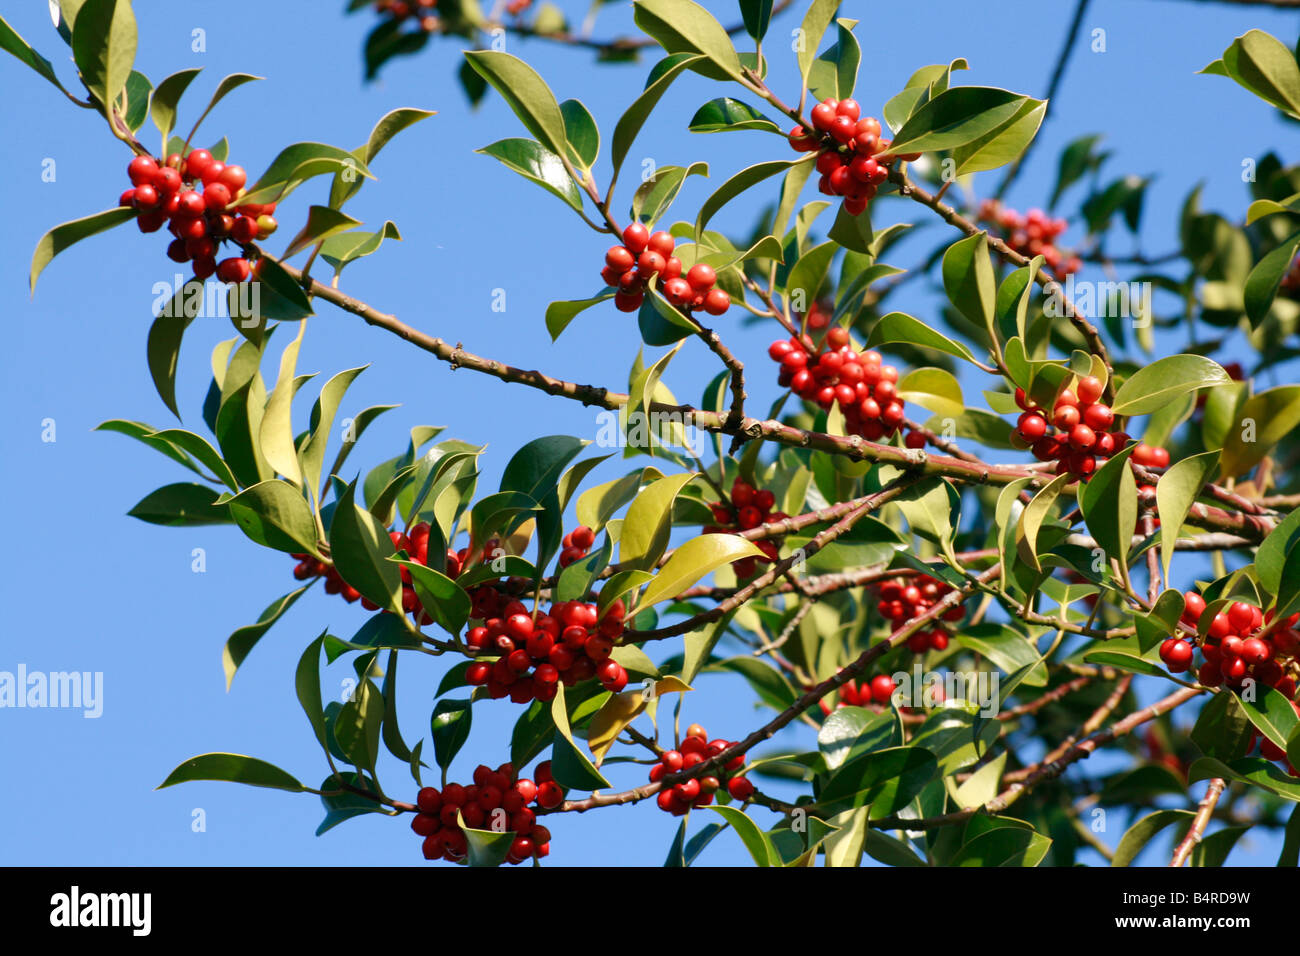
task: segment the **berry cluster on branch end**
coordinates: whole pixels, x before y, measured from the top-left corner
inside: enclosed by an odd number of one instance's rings
[[[514,833],[514,837],[505,860],[514,866],[529,859],[549,856],[550,831],[536,822],[536,814],[527,804],[549,809],[557,806],[564,800],[564,791],[552,778],[550,765],[548,761],[538,765],[535,772],[536,780],[517,778],[513,766],[507,762],[495,770],[480,764],[474,771],[472,785],[449,783],[440,791],[433,787],[421,788],[416,799],[417,813],[411,824],[412,830],[423,839],[422,849],[425,859],[461,862],[467,857],[468,846],[461,822],[470,829]]]
[[[615,305],[620,311],[633,312],[640,308],[646,290],[652,281],[658,281],[660,290],[672,305],[682,309],[697,310],[702,309],[711,315],[720,316],[730,308],[731,298],[725,291],[715,287],[717,277],[714,269],[705,263],[695,263],[683,278],[683,263],[674,255],[676,240],[669,232],[661,230],[651,234],[645,225],[638,222],[627,226],[622,233],[623,244],[613,246],[607,251],[600,275],[607,286],[616,289]]]
[[[690,809],[707,806],[713,803],[716,793],[725,783],[728,793],[733,799],[745,801],[754,793],[755,787],[745,776],[735,773],[744,767],[746,759],[744,753],[733,757],[725,764],[720,774],[688,779],[660,791],[657,798],[659,808],[675,816],[685,815]],[[656,782],[671,774],[690,769],[722,753],[737,742],[721,739],[709,740],[705,729],[700,724],[691,724],[677,749],[665,751],[650,769],[649,778],[651,782]]]
[[[158,231],[165,223],[175,239],[168,245],[167,256],[177,263],[191,262],[196,280],[203,280],[215,274],[221,282],[245,282],[254,270],[245,253],[216,261],[222,243],[229,241],[242,247],[270,235],[276,229],[275,204],[247,203],[231,208],[245,193],[246,173],[241,166],[222,163],[204,149],[195,149],[183,158],[178,154],[169,155],[162,163],[150,156],[137,156],[130,161],[127,172],[133,187],[120,194],[119,205],[136,209],[138,229],[146,233]]]
[[[818,188],[823,194],[843,197],[845,211],[854,216],[861,214],[886,178],[895,160],[911,161],[918,158],[920,153],[876,158],[890,147],[890,141],[881,138],[882,126],[875,117],[861,117],[860,105],[853,99],[838,100],[827,98],[813,107],[811,113],[812,131],[796,125],[788,135],[788,142],[798,152],[817,152],[816,168],[821,175]]]

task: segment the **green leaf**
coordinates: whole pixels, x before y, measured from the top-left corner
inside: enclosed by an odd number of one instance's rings
[[[810,75],[819,47],[836,11],[840,5],[840,0],[813,0],[795,37],[794,47],[800,75],[804,82],[810,86]]]
[[[1256,552],[1254,564],[1259,581],[1266,594],[1277,595],[1281,587],[1282,573],[1287,555],[1300,538],[1300,509],[1296,509],[1279,522],[1263,541]]]
[[[583,209],[581,193],[566,169],[561,157],[536,141],[522,138],[513,138],[499,141],[476,151],[497,159],[509,168],[538,184],[567,203],[572,208],[579,211]]]
[[[843,706],[832,711],[823,722],[818,734],[818,745],[828,770],[835,771],[847,761],[869,752],[898,745],[901,739],[895,714],[891,710],[878,714],[861,707]]]
[[[631,218],[642,222],[649,226],[658,220],[668,209],[679,192],[685,179],[693,175],[708,176],[708,164],[701,162],[696,162],[685,168],[678,166],[659,166],[655,168],[654,175],[644,179],[634,194],[631,206]]]
[[[1188,781],[1193,782],[1218,777],[1254,786],[1293,802],[1300,802],[1300,782],[1276,764],[1261,757],[1249,757],[1237,759],[1226,764],[1214,758],[1204,757],[1196,760],[1188,770]]]
[[[516,835],[511,831],[498,831],[474,829],[467,826],[458,810],[458,819],[460,830],[466,837],[467,850],[466,859],[468,866],[478,868],[498,866],[506,860]]]
[[[1254,701],[1243,696],[1240,701],[1247,717],[1263,736],[1281,749],[1286,750],[1290,739],[1300,727],[1300,717],[1293,708],[1291,701],[1274,688],[1259,684],[1256,688],[1256,695]]]
[[[366,145],[357,151],[366,164],[372,163],[379,152],[397,134],[414,124],[437,114],[433,111],[412,108],[397,108],[384,115],[373,128]],[[362,179],[352,176],[346,179],[347,170],[340,170],[336,175],[330,191],[329,205],[338,209],[361,188]]]
[[[218,85],[206,108],[196,121],[186,142],[192,137],[202,122],[221,99],[237,88],[249,82],[264,79],[260,77],[241,73],[235,73],[224,77]]]
[[[922,105],[907,120],[895,135],[888,150],[880,155],[891,156],[908,153],[954,150],[976,143],[1018,118],[1026,104],[1039,102],[1003,89],[983,87],[956,87],[944,91]]]
[[[619,544],[619,564],[628,569],[647,570],[652,569],[666,548],[670,531],[673,503],[681,489],[696,476],[690,472],[660,478],[652,483],[635,498],[626,515]]]
[[[1170,567],[1175,551],[1177,537],[1180,529],[1198,495],[1213,471],[1219,459],[1219,451],[1210,451],[1175,462],[1157,482],[1157,509],[1161,519],[1160,534],[1162,561],[1165,579],[1169,580]]]
[[[741,839],[757,866],[768,867],[779,864],[779,859],[766,833],[759,828],[749,817],[738,808],[730,806],[713,806],[708,808],[722,816]]]
[[[258,442],[264,458],[274,471],[296,486],[302,487],[303,476],[297,453],[291,416],[291,404],[296,390],[295,385],[296,365],[306,325],[300,322],[297,337],[285,348],[281,358],[277,383],[268,400],[260,426]]]
[[[578,314],[595,305],[613,298],[613,293],[607,293],[589,299],[568,301],[559,301],[551,303],[547,308],[545,318],[547,328],[553,341],[557,340],[567,326]]]
[[[191,68],[173,73],[160,82],[154,92],[150,104],[150,113],[155,124],[160,132],[164,150],[175,124],[179,100],[191,82],[199,73],[201,68]]]
[[[348,151],[326,144],[310,142],[299,142],[282,149],[261,176],[235,204],[235,208],[251,203],[278,202],[304,181],[315,176],[347,170],[352,174],[374,179],[367,166]]]
[[[319,667],[320,653],[326,634],[322,632],[304,651],[300,658],[295,671],[295,687],[297,697],[312,726],[315,735],[323,750],[330,752],[320,686]]]
[[[29,279],[30,290],[33,294],[38,277],[44,269],[55,256],[74,243],[136,218],[137,212],[131,207],[116,207],[83,218],[66,222],[51,229],[39,240],[33,255]]]
[[[695,224],[695,235],[698,240],[708,222],[725,205],[756,184],[807,160],[796,160],[792,161],[771,161],[755,164],[742,170],[730,178],[704,202],[699,211]]]
[[[10,53],[62,91],[68,93],[66,89],[59,81],[50,62],[32,48],[4,19],[0,16],[0,48]]]
[[[223,664],[228,692],[237,670],[256,644],[269,629],[307,589],[311,585],[305,585],[296,590],[280,597],[265,609],[254,624],[242,627],[233,632],[223,648]]]
[[[232,519],[224,504],[217,504],[218,493],[209,486],[192,483],[174,483],[162,487],[149,494],[134,506],[127,514],[146,522],[163,525],[186,526],[227,523]]]
[[[950,867],[1000,867],[1004,866],[1033,867],[1040,863],[1050,849],[1053,840],[1032,830],[1011,826],[1003,826],[978,834],[963,845],[949,862]]]
[[[372,254],[377,251],[387,238],[401,241],[402,237],[396,225],[390,220],[385,222],[379,232],[359,231],[351,231],[331,236],[324,241],[321,247],[320,256],[334,268],[336,278],[347,264],[358,259]]]
[[[230,753],[207,753],[187,760],[174,769],[157,789],[196,780],[224,781],[297,792],[304,789],[302,784],[289,774],[276,766],[256,758]]]
[[[809,90],[813,97],[819,100],[827,98],[843,99],[851,97],[856,86],[861,58],[860,45],[851,31],[855,21],[840,19],[837,24],[837,40],[813,62],[808,73]]]
[[[472,723],[471,699],[442,698],[438,701],[431,716],[431,730],[435,751],[435,758],[439,766],[446,769],[467,740]]]
[[[564,117],[554,95],[540,75],[521,59],[500,51],[465,51],[465,56],[472,67],[499,92],[530,133],[552,152],[558,155],[564,152],[567,141]]]
[[[355,379],[367,366],[362,366],[340,372],[331,377],[322,388],[311,415],[311,432],[300,453],[302,473],[314,500],[319,500],[325,452],[338,408],[348,388]]]
[[[181,417],[175,400],[175,378],[183,336],[193,319],[182,309],[175,308],[186,296],[191,283],[187,283],[185,287],[172,299],[168,306],[163,307],[151,326],[147,338],[147,359],[152,379],[159,396],[177,418]]]
[[[1235,39],[1220,59],[1200,72],[1225,74],[1256,95],[1278,108],[1295,116],[1300,116],[1300,68],[1292,51],[1274,37],[1260,30],[1253,29]]]
[[[855,805],[869,805],[871,818],[887,816],[906,805],[933,779],[938,769],[934,754],[928,750],[914,746],[890,748],[869,753],[847,762],[831,776],[819,797],[820,802],[827,804],[853,797]]]
[[[1134,446],[1130,446],[1109,459],[1079,490],[1078,501],[1088,529],[1109,558],[1119,561],[1127,569],[1129,548],[1137,525],[1138,510],[1136,481],[1128,460]]]
[[[693,67],[704,60],[701,56],[690,53],[677,53],[669,56],[656,65],[651,75],[653,79],[620,118],[615,128],[611,150],[614,174],[618,173],[636,137],[656,105],[673,81],[683,70]]]
[[[72,51],[83,83],[108,116],[109,105],[114,103],[126,85],[136,55],[137,43],[136,21],[129,0],[86,0],[77,12],[72,31]]]
[[[727,97],[722,97],[707,102],[697,111],[688,124],[689,131],[697,133],[714,133],[726,131],[759,130],[783,135],[780,126],[744,102]]]
[[[1102,134],[1089,134],[1071,141],[1060,154],[1057,177],[1049,204],[1049,208],[1054,207],[1064,191],[1097,166],[1100,161],[1093,155],[1093,149],[1102,138]]]
[[[1243,290],[1243,299],[1247,315],[1253,326],[1258,327],[1270,311],[1282,280],[1288,272],[1300,246],[1300,232],[1296,232],[1260,259],[1247,276]]]
[[[1300,425],[1300,385],[1289,385],[1269,389],[1247,399],[1241,406],[1234,421],[1229,427],[1221,458],[1221,477],[1228,478],[1243,475],[1261,461],[1276,444]]]
[[[1203,356],[1191,354],[1181,354],[1162,358],[1140,368],[1126,379],[1116,393],[1112,408],[1116,415],[1132,416],[1152,412],[1187,393],[1212,386],[1228,384],[1232,379],[1219,364]]]
[[[994,325],[994,310],[997,293],[996,282],[988,252],[988,235],[982,232],[952,244],[944,253],[942,267],[944,288],[950,300],[964,316],[977,326],[987,330],[991,340],[997,341]]]
[[[350,585],[379,606],[401,616],[401,581],[399,567],[386,559],[396,553],[387,530],[367,511],[363,510],[355,504],[355,480],[339,499],[329,529],[330,555],[341,577]]]
[[[1048,684],[1048,673],[1046,665],[1033,644],[1027,637],[1005,624],[989,622],[963,626],[954,638],[957,644],[967,648],[985,657],[1009,676],[1023,668],[1029,668],[1020,681],[1030,687],[1042,687]]]
[[[933,329],[920,320],[901,312],[892,312],[880,318],[870,332],[866,344],[869,348],[891,343],[903,343],[944,353],[975,363],[975,359],[969,348]]]
[[[1140,819],[1126,831],[1117,847],[1111,862],[1112,867],[1126,867],[1132,864],[1142,849],[1160,832],[1172,824],[1186,820],[1188,824],[1195,815],[1192,811],[1177,809],[1157,810]]]
[[[725,28],[703,7],[689,0],[638,0],[634,5],[634,18],[638,27],[653,38],[670,54],[685,52],[704,55],[715,69],[703,70],[699,64],[693,64],[692,68],[714,79],[739,78],[741,67],[740,59]]]
[[[317,527],[310,508],[299,490],[287,482],[275,478],[254,484],[229,500],[227,504],[231,516],[249,538],[266,547],[290,553],[305,552],[320,556],[317,541]]]
[[[454,636],[459,635],[468,620],[472,610],[471,601],[465,590],[445,575],[418,562],[401,560],[395,557],[390,559],[408,570],[418,597],[425,609],[443,629]]]
[[[1067,473],[1058,476],[1038,491],[1022,512],[1016,527],[1016,540],[1017,552],[1023,561],[1036,570],[1042,569],[1038,553],[1037,537],[1062,490],[1072,480],[1072,476]]]
[[[129,75],[124,89],[117,99],[117,109],[128,129],[135,134],[143,124],[148,114],[152,85],[148,78],[133,69]]]
[[[566,138],[571,158],[579,168],[589,170],[596,162],[599,155],[600,143],[599,130],[590,112],[582,102],[573,98],[560,103],[560,109],[564,119]]]
[[[350,230],[361,224],[358,220],[327,206],[313,205],[309,207],[307,219],[300,231],[291,241],[282,258],[287,259],[309,246],[335,235]]]
[[[740,0],[740,6],[744,25],[749,36],[757,41],[762,39],[765,35],[769,26],[773,8],[773,0]]]
[[[565,689],[562,683],[557,685],[557,692],[550,709],[555,728],[552,756],[552,771],[554,778],[562,787],[587,791],[610,787],[609,782],[600,774],[573,740],[565,698]]]
[[[677,549],[645,589],[638,603],[638,607],[648,607],[682,592],[719,567],[750,556],[761,556],[762,552],[750,541],[731,534],[704,534],[687,541]]]
[[[1000,167],[1012,162],[1022,155],[1035,136],[1043,121],[1047,106],[1046,100],[1026,99],[1014,115],[999,126],[980,137],[954,150],[953,157],[956,163],[954,175],[963,176]]]
[[[964,401],[959,383],[951,373],[939,368],[917,368],[906,374],[897,384],[897,393],[901,399],[921,406],[939,415],[956,419],[965,412]]]

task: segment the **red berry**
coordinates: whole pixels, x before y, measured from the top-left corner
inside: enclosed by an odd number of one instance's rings
[[[647,248],[661,255],[665,260],[673,253],[675,245],[675,239],[669,232],[661,230],[649,236],[647,243]]]
[[[228,283],[241,283],[248,279],[251,273],[251,268],[247,260],[240,257],[232,257],[224,260],[217,265],[216,272],[217,277],[220,281]]]
[[[727,788],[730,795],[735,799],[741,801],[747,800],[756,791],[754,786],[746,777],[734,777],[728,783]]]
[[[132,183],[137,186],[148,183],[152,183],[157,172],[158,168],[157,162],[150,156],[135,156],[128,165],[128,175]]]
[[[624,244],[633,255],[639,255],[647,246],[650,234],[644,224],[638,223],[632,223],[624,230],[623,235]]]
[[[1077,396],[1082,403],[1090,405],[1098,401],[1105,390],[1099,378],[1088,376],[1080,379],[1077,384]]]

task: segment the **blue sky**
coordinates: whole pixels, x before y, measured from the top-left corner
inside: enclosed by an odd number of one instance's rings
[[[209,750],[257,754],[315,785],[326,772],[292,692],[292,670],[304,645],[327,626],[344,637],[364,621],[362,610],[313,592],[259,646],[226,693],[220,659],[224,638],[293,586],[288,557],[254,547],[234,528],[161,529],[124,516],[137,499],[187,473],[138,443],[91,429],[108,417],[172,424],[149,381],[144,359],[153,283],[172,278],[163,238],[126,227],[76,246],[54,261],[29,299],[26,275],[34,242],[51,225],[112,206],[126,185],[127,152],[97,122],[11,58],[0,59],[3,187],[0,293],[8,336],[0,361],[5,430],[0,499],[8,503],[0,575],[0,670],[103,672],[103,716],[56,710],[0,711],[0,753],[14,781],[0,796],[0,862],[35,864],[420,864],[419,841],[402,821],[363,816],[316,839],[317,798],[213,783],[153,790],[180,760]],[[427,332],[503,361],[622,390],[638,344],[632,319],[607,307],[586,312],[554,346],[541,320],[548,302],[591,295],[607,243],[544,192],[472,150],[521,130],[498,96],[471,113],[454,79],[460,53],[448,42],[388,65],[378,83],[362,85],[360,49],[371,15],[342,16],[343,3],[228,1],[221,5],[136,3],[141,29],[137,66],[155,81],[183,67],[204,67],[181,109],[185,129],[222,75],[244,71],[267,77],[228,96],[205,122],[201,143],[229,136],[232,159],[256,175],[285,144],[306,140],[355,147],[382,113],[401,105],[441,111],[391,142],[349,212],[373,225],[394,218],[405,238],[345,272],[343,289]],[[1291,43],[1298,18],[1271,10],[1164,0],[1097,0],[1033,157],[1008,199],[1022,209],[1045,201],[1061,145],[1083,133],[1105,131],[1111,172],[1153,175],[1140,244],[1147,253],[1171,249],[1179,206],[1193,183],[1205,181],[1203,205],[1237,219],[1247,204],[1241,160],[1289,146],[1295,130],[1227,79],[1193,75],[1247,28],[1260,27]],[[347,315],[326,307],[310,321],[298,371],[333,372],[368,362],[343,411],[402,401],[367,433],[350,464],[364,468],[400,452],[412,425],[446,425],[444,436],[488,443],[482,487],[493,487],[512,450],[540,434],[595,435],[595,411],[448,367]],[[906,5],[845,3],[841,15],[860,18],[864,53],[857,98],[874,114],[917,67],[965,56],[973,67],[959,81],[1043,94],[1073,3],[1012,0],[987,7],[918,1]],[[627,163],[709,161],[713,177],[691,181],[676,203],[681,218],[737,168],[789,154],[781,140],[758,132],[698,138],[684,130],[697,105],[723,92],[697,77],[672,88]],[[553,819],[552,864],[661,864],[676,823],[649,804]],[[596,67],[585,53],[511,40],[506,49],[531,61],[561,98],[582,98],[608,137],[651,64]],[[739,679],[712,676],[683,711],[715,734],[737,739],[761,721]],[[206,321],[192,327],[181,356],[177,394],[187,427],[199,428],[212,345],[230,335],[228,324]],[[474,730],[452,776],[506,760],[514,706],[492,701],[476,709]],[[718,325],[735,350],[753,365],[751,407],[764,409],[778,394],[764,350],[772,331],[740,327],[738,309]],[[40,0],[10,1],[3,15],[71,81],[75,74]],[[408,738],[426,730],[431,694],[444,664],[404,661],[402,723]],[[668,383],[688,402],[715,371],[713,358],[696,342],[675,359]],[[790,91],[791,57],[778,43],[797,22],[787,14],[771,28],[772,85]],[[324,179],[297,192],[278,214],[287,230],[326,187]],[[730,834],[715,842],[701,862],[724,865],[749,859]],[[935,301],[921,283],[898,304],[924,317]],[[882,205],[875,226],[921,216],[897,202]],[[413,796],[414,786],[395,764],[384,775],[390,793]],[[602,13],[602,30],[625,28],[631,15],[619,4]],[[730,208],[715,224],[742,232],[750,227],[744,210]],[[1232,859],[1273,861],[1257,838]],[[1105,30],[1105,53],[1088,49],[1094,29]],[[192,52],[192,30],[205,30],[206,52]],[[192,571],[193,549],[205,550],[206,572]],[[727,22],[738,16],[731,4],[709,4]],[[1001,178],[996,171],[975,184],[986,195]],[[492,311],[494,289],[506,290],[506,311]],[[618,206],[625,211],[634,183],[624,182]],[[206,831],[191,828],[196,809],[205,815]],[[301,423],[311,408],[308,397],[295,407]],[[351,672],[330,670],[326,688]],[[56,441],[41,440],[52,419]]]

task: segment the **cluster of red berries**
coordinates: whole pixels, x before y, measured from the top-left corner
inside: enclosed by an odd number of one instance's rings
[[[312,577],[325,576],[325,593],[340,594],[349,604],[359,600],[366,610],[375,611],[380,607],[344,580],[334,565],[325,563],[304,553],[295,553],[291,556],[299,560],[293,571],[296,580],[305,580]],[[430,528],[427,523],[422,522],[413,526],[405,533],[396,530],[388,532],[394,548],[407,553],[411,560],[427,565]],[[403,611],[414,615],[421,626],[431,624],[433,619],[424,608],[415,591],[409,569],[402,567],[401,572],[402,589],[401,602]],[[448,577],[455,578],[460,570],[460,564],[467,552],[463,550],[458,554],[448,549],[446,557]]]
[[[538,765],[534,780],[516,777],[513,765],[506,763],[494,770],[484,764],[475,768],[472,785],[448,784],[441,790],[431,787],[421,788],[416,799],[417,813],[411,824],[412,830],[423,838],[423,854],[426,859],[459,862],[466,857],[468,845],[460,822],[470,829],[485,829],[516,834],[505,860],[515,866],[531,858],[541,858],[549,855],[550,831],[536,822],[536,814],[527,804],[549,809],[559,806],[564,798],[564,791],[552,778],[550,761]]]
[[[922,615],[954,589],[948,583],[925,574],[912,577],[902,577],[884,582],[879,585],[877,610],[881,616],[897,627]],[[942,651],[948,646],[948,634],[940,628],[919,631],[908,638],[908,647],[918,654],[931,649]],[[964,618],[965,611],[959,603],[941,614],[942,621],[957,622]]]
[[[738,477],[733,483],[729,503],[718,502],[710,505],[715,524],[704,526],[703,534],[724,533],[733,533],[750,530],[764,524],[786,520],[789,516],[783,512],[772,512],[775,502],[774,494],[768,489],[759,490]],[[779,543],[772,539],[764,539],[754,543],[763,553],[763,557],[756,556],[744,558],[734,562],[733,568],[738,578],[747,578],[754,575],[757,564],[775,562],[779,557]]]
[[[176,263],[192,262],[195,279],[204,280],[215,273],[221,282],[244,282],[253,271],[249,260],[242,255],[216,261],[221,242],[229,240],[241,246],[270,235],[277,227],[272,215],[276,204],[247,204],[230,208],[245,192],[246,173],[242,167],[217,161],[207,149],[195,149],[183,158],[178,154],[169,155],[161,164],[150,156],[137,156],[129,162],[127,173],[133,185],[119,198],[119,206],[137,209],[137,224],[142,232],[155,232],[166,223],[174,238],[168,247],[167,256]]]
[[[625,604],[616,599],[601,618],[596,605],[575,601],[554,603],[549,612],[531,616],[522,602],[512,601],[503,609],[504,616],[487,618],[482,625],[469,629],[465,643],[477,653],[500,655],[494,662],[475,660],[467,669],[466,680],[471,686],[486,686],[491,699],[509,698],[516,703],[553,700],[560,680],[568,687],[596,676],[605,689],[616,694],[625,688],[629,679],[626,670],[610,656],[624,628]]]
[[[821,176],[818,189],[825,195],[844,197],[844,208],[851,215],[860,215],[885,180],[895,159],[910,160],[919,158],[919,154],[907,154],[896,157],[874,158],[890,147],[890,141],[881,138],[882,126],[875,117],[861,117],[860,105],[853,99],[838,100],[827,98],[813,107],[810,117],[813,131],[796,125],[787,136],[792,148],[800,152],[818,152],[816,167]]]
[[[1284,623],[1263,636],[1258,635],[1265,625],[1271,623],[1275,614],[1243,601],[1234,601],[1212,617],[1200,649],[1204,660],[1197,674],[1200,684],[1211,687],[1223,685],[1239,690],[1248,677],[1276,689],[1288,698],[1296,697],[1297,679],[1287,674],[1287,662],[1300,656],[1300,634],[1295,629],[1300,620],[1300,613],[1291,615]],[[1173,635],[1161,644],[1159,654],[1171,673],[1182,673],[1192,667],[1195,644]],[[1195,592],[1186,592],[1182,621],[1195,628],[1206,608],[1205,598]]]
[[[724,314],[731,306],[730,295],[716,286],[716,271],[705,263],[697,263],[682,277],[682,261],[674,255],[675,239],[669,232],[661,230],[651,234],[644,224],[637,222],[628,226],[622,233],[623,244],[613,246],[607,251],[601,277],[608,287],[616,288],[615,305],[622,312],[633,312],[640,308],[647,286],[657,277],[661,292],[673,306],[685,309],[702,309],[715,317]]]
[[[562,541],[562,548],[558,560],[559,567],[563,568],[586,556],[595,540],[595,534],[592,529],[586,526],[579,526],[569,533],[565,535]]]
[[[893,678],[885,674],[880,674],[869,680],[865,679],[858,684],[850,679],[839,687],[839,706],[863,706],[873,703],[883,706],[889,705],[897,686]],[[824,698],[819,703],[824,714],[829,715],[832,709]]]
[[[1055,399],[1050,424],[1045,410],[1035,403],[1018,387],[1015,392],[1015,402],[1024,410],[1017,420],[1016,433],[1024,447],[1028,447],[1040,461],[1057,461],[1057,472],[1087,477],[1096,471],[1098,458],[1106,459],[1123,449],[1130,437],[1122,431],[1110,431],[1116,421],[1112,408],[1100,401],[1105,387],[1097,377],[1086,376],[1079,379],[1075,390],[1063,389]],[[1165,467],[1170,463],[1167,450],[1143,445],[1133,452],[1133,461],[1150,467]]]
[[[1200,649],[1203,660],[1197,672],[1198,682],[1207,687],[1225,686],[1240,691],[1250,679],[1273,688],[1290,700],[1298,716],[1296,663],[1300,658],[1300,613],[1293,614],[1267,634],[1261,634],[1265,626],[1273,623],[1275,613],[1243,601],[1234,601],[1212,617]],[[1183,673],[1192,667],[1196,645],[1173,635],[1160,645],[1159,655],[1171,673]],[[1251,750],[1258,741],[1262,757],[1283,764],[1292,776],[1300,776],[1300,772],[1288,760],[1286,751],[1253,729]],[[1195,628],[1208,606],[1203,597],[1195,592],[1186,592],[1182,621]]]
[[[828,410],[838,401],[844,418],[846,431],[872,441],[894,434],[904,421],[904,403],[897,392],[898,368],[883,363],[880,353],[873,351],[859,353],[851,347],[848,329],[836,326],[826,333],[824,350],[811,355],[804,343],[797,338],[773,341],[768,350],[769,356],[781,366],[777,381],[780,385]],[[908,435],[908,447],[919,447],[924,443],[919,434]]]
[[[657,800],[659,808],[676,816],[685,815],[691,808],[709,806],[725,780],[728,793],[734,799],[745,802],[755,791],[755,787],[746,777],[734,773],[745,766],[746,756],[742,754],[732,758],[724,765],[723,776],[708,775],[698,778],[690,778],[660,791]],[[718,739],[709,742],[706,730],[700,724],[691,724],[677,749],[665,751],[650,769],[649,778],[654,783],[668,775],[692,768],[722,753],[736,742]]]
[[[986,199],[979,205],[978,216],[980,221],[996,226],[1004,233],[1004,242],[1014,250],[1027,257],[1042,255],[1047,266],[1055,273],[1063,277],[1081,271],[1082,263],[1078,256],[1062,251],[1053,241],[1068,228],[1067,220],[1060,218],[1053,219],[1040,209],[1032,209],[1026,214],[1022,214],[994,199]]]
[[[416,19],[420,29],[427,33],[436,32],[440,26],[439,18],[432,13],[437,5],[437,0],[375,0],[375,11],[399,23],[411,19]]]

